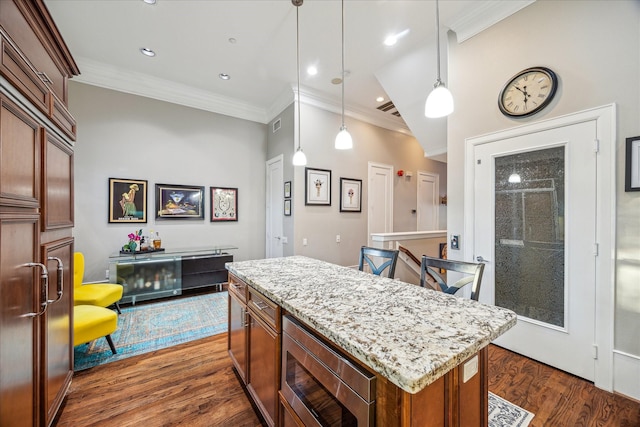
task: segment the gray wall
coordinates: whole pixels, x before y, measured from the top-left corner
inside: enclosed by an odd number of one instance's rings
[[[640,1],[538,1],[505,20],[459,45],[451,35],[449,39],[449,72],[448,81],[456,102],[456,110],[448,121],[449,200],[448,213],[449,232],[462,234],[464,210],[464,140],[468,138],[530,122],[575,112],[616,102],[618,115],[617,130],[616,216],[617,224],[616,269],[615,348],[633,355],[640,356],[640,230],[640,193],[624,193],[624,146],[626,137],[640,135]],[[514,121],[502,116],[497,107],[497,96],[504,83],[519,70],[536,65],[548,66],[559,74],[560,87],[554,101],[542,112],[530,118]],[[463,254],[449,251],[450,258]]]
[[[394,176],[394,231],[416,231],[416,215],[410,211],[416,208],[417,171],[437,173],[440,177],[440,194],[446,194],[447,183],[446,176],[447,165],[425,158],[423,150],[415,138],[346,117],[346,125],[354,140],[354,149],[344,151],[334,150],[334,141],[342,123],[339,115],[304,104],[301,110],[301,146],[307,157],[307,167],[332,170],[332,206],[305,206],[305,167],[295,167],[294,200],[295,231],[293,239],[289,237],[289,244],[294,246],[294,253],[321,259],[341,265],[357,265],[360,246],[367,244],[367,184],[368,162],[382,163],[394,166],[394,172],[400,169],[413,172],[412,178]],[[362,179],[362,213],[339,212],[340,177]],[[341,235],[341,242],[336,244],[336,235]],[[307,239],[308,245],[302,246],[303,237]],[[285,162],[290,162],[290,157],[285,156]],[[446,214],[442,211],[443,222]],[[446,229],[446,223],[442,223],[442,227]]]
[[[78,122],[78,136],[75,148],[75,250],[84,252],[86,261],[85,281],[104,279],[109,255],[116,253],[127,240],[126,235],[138,228],[158,230],[165,248],[172,249],[228,244],[239,247],[233,252],[236,260],[264,258],[265,214],[265,167],[267,138],[265,125],[141,97],[71,82],[69,90],[70,110]],[[109,177],[148,180],[148,224],[108,224],[108,181]],[[155,216],[155,183],[205,186],[205,220],[172,220],[156,221]],[[209,186],[238,187],[238,222],[210,223]]]

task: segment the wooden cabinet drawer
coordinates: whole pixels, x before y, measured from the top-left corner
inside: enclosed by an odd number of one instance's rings
[[[47,17],[43,15],[38,5],[28,1],[8,1],[2,0],[2,5],[0,12],[0,20],[2,27],[15,46],[35,71],[42,76],[49,88],[58,95],[63,102],[67,104],[67,77],[72,73],[66,70],[63,64],[65,60],[59,49],[66,48],[59,34],[48,27]]]
[[[258,316],[269,325],[277,332],[281,332],[280,319],[280,307],[262,295],[252,288],[248,288],[249,298],[248,307]]]
[[[50,92],[47,86],[21,55],[9,42],[6,38],[0,35],[0,56],[0,73],[39,109],[45,114],[49,113]]]
[[[247,285],[243,281],[231,274],[229,274],[228,281],[228,287],[229,291],[236,295],[242,303],[247,304]]]

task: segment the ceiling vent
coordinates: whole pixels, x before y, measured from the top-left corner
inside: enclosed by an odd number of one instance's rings
[[[279,118],[273,123],[272,128],[272,132],[275,133],[281,128],[281,118]]]
[[[399,112],[396,108],[393,102],[389,101],[389,102],[383,104],[377,107],[378,110],[385,112],[387,112],[397,117],[401,117],[401,116]]]

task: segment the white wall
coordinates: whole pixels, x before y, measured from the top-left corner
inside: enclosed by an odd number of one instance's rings
[[[70,110],[78,122],[78,137],[75,146],[75,226],[74,230],[75,250],[84,252],[86,261],[85,281],[104,279],[109,255],[117,253],[126,240],[127,234],[138,228],[158,230],[165,248],[170,249],[228,244],[240,248],[232,252],[237,260],[263,258],[265,249],[265,187],[266,129],[265,125],[78,83],[71,82],[69,90]],[[109,177],[148,180],[148,224],[108,224],[108,181]],[[155,220],[155,183],[205,186],[205,220]],[[238,187],[238,222],[210,223],[209,186]]]
[[[448,149],[449,183],[448,228],[450,233],[461,234],[464,246],[464,161],[465,139],[531,122],[575,112],[616,102],[618,115],[617,130],[616,217],[617,221],[616,282],[611,287],[616,296],[615,348],[640,361],[640,192],[624,193],[624,150],[625,138],[640,134],[640,1],[618,1],[539,1],[461,44],[457,44],[454,36],[449,36],[449,82],[456,104],[456,111],[448,118]],[[559,89],[553,102],[542,112],[526,119],[514,120],[502,116],[497,107],[498,94],[505,82],[519,70],[536,65],[546,66],[557,72],[560,82]],[[450,251],[449,258],[461,259],[463,251]],[[636,381],[633,397],[640,398],[640,382]],[[624,376],[625,372],[617,372],[616,377]]]
[[[394,231],[416,231],[416,215],[410,211],[416,209],[417,177],[418,170],[440,174],[440,192],[445,195],[447,186],[446,164],[425,158],[423,150],[415,138],[381,128],[347,117],[346,125],[354,140],[354,149],[342,151],[334,149],[334,141],[341,124],[341,116],[303,103],[301,111],[301,146],[308,159],[307,167],[332,170],[332,206],[305,206],[305,167],[296,167],[293,188],[294,237],[289,237],[289,244],[294,246],[295,254],[309,256],[341,265],[357,265],[360,247],[367,244],[367,175],[368,161],[392,165],[395,170],[413,171],[413,178],[394,176]],[[339,212],[340,177],[362,179],[362,213]],[[336,244],[336,235],[341,235],[341,242]],[[309,242],[307,246],[301,245],[304,238]]]

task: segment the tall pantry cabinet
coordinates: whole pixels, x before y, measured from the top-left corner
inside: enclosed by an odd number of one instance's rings
[[[80,73],[42,0],[0,0],[0,426],[47,426],[52,424],[71,382],[73,371],[73,343],[72,339],[73,287],[73,147],[77,125],[68,110],[67,89],[68,79]]]

